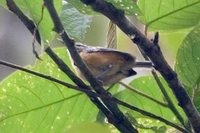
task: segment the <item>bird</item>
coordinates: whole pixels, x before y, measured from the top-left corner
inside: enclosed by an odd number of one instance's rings
[[[102,86],[108,86],[118,82],[123,79],[132,76],[136,75],[138,73],[134,70],[133,69],[134,67],[138,67],[149,68],[153,66],[151,62],[149,61],[136,61],[136,57],[128,53],[109,48],[89,46],[78,42],[77,43],[76,41],[75,46],[76,49],[83,61],[87,66],[93,75],[99,82]],[[76,74],[82,79],[85,79],[85,76],[83,74],[76,65],[77,63],[73,61],[73,65],[75,69]]]

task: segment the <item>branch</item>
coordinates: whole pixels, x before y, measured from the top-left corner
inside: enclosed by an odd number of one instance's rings
[[[44,0],[44,2],[51,17],[54,24],[55,31],[59,34],[64,42],[64,43],[68,49],[69,52],[72,58],[77,65],[77,66],[81,71],[86,78],[88,80],[92,87],[97,93],[106,97],[112,98],[112,95],[101,87],[100,85],[89,70],[87,66],[85,65],[80,56],[76,50],[74,41],[71,39],[69,37],[65,31],[60,19],[57,13],[53,4],[53,0]],[[112,119],[108,119],[110,123],[111,123],[120,131],[126,133],[136,133],[138,132],[132,125],[126,117],[119,109],[116,103],[114,103],[109,100],[102,98],[101,99],[102,101],[107,108],[112,112],[114,117]],[[109,117],[106,113],[107,118],[109,118]]]
[[[165,88],[159,78],[154,69],[152,72],[153,76],[157,83],[159,87],[165,98],[167,102],[169,107],[174,114],[178,119],[182,125],[186,128],[188,127],[186,126],[183,118],[176,108],[173,102],[166,91]]]
[[[153,118],[165,123],[166,124],[171,126],[183,132],[184,133],[189,133],[191,132],[186,129],[183,129],[183,128],[165,119],[161,117],[146,111],[138,108],[134,106],[120,100],[116,98],[113,98],[112,100],[117,103],[121,105],[137,112],[143,115],[147,116],[151,118]]]
[[[159,101],[156,99],[144,93],[143,92],[136,89],[122,82],[119,82],[119,84],[120,84],[131,91],[135,93],[148,99],[164,107],[168,108],[168,104],[163,102]]]
[[[20,70],[27,73],[34,75],[47,80],[57,83],[71,89],[73,89],[77,91],[80,91],[84,93],[94,95],[92,96],[99,97],[96,93],[91,90],[82,89],[77,86],[73,85],[63,81],[57,79],[48,75],[43,74],[32,70],[30,70],[26,68],[24,68],[18,65],[8,62],[1,60],[0,61],[0,65],[6,66],[14,69]]]
[[[164,86],[160,80],[154,68],[152,71],[153,72],[151,72],[156,82],[165,98],[165,99],[167,102],[169,107],[174,114],[184,127],[187,128],[186,124],[185,123],[183,118],[176,108],[170,97],[167,92]],[[157,31],[156,33],[153,40],[154,45],[158,45],[159,41],[159,34]],[[145,60],[149,61],[149,60],[148,56],[144,53],[142,49],[139,49]],[[146,30],[145,33],[147,33]],[[146,34],[145,35],[146,37]]]
[[[135,44],[142,49],[145,53],[151,60],[156,68],[164,78],[174,93],[180,105],[186,114],[195,132],[199,132],[200,130],[200,116],[197,110],[188,95],[183,86],[177,77],[177,75],[169,65],[166,61],[160,49],[159,45],[155,45],[155,44],[145,37],[145,35],[140,32],[125,16],[123,11],[117,9],[111,4],[103,0],[80,0],[85,4],[90,5],[93,9],[94,10],[103,14],[106,16],[118,26],[124,33],[128,35]]]

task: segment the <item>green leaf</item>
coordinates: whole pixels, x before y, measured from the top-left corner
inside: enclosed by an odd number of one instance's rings
[[[117,97],[118,98],[126,102],[139,108],[157,115],[166,119],[172,122],[179,123],[179,122],[175,116],[171,111],[169,108],[164,107],[157,103],[148,99],[147,98],[137,94],[127,88],[116,95]],[[130,84],[133,88],[137,88],[137,89],[161,102],[165,103],[165,100],[156,82],[153,77],[147,76],[148,77],[143,77],[133,80]],[[164,81],[164,79],[160,78],[172,100],[173,100],[176,105],[177,109],[183,114],[182,110],[181,109],[178,105],[177,102],[170,89]],[[146,117],[133,111],[131,111],[132,115],[137,118],[143,118]],[[126,111],[130,111],[129,109],[123,108]]]
[[[94,133],[92,132],[99,133],[117,133],[112,131],[114,130],[111,130],[111,127],[106,126],[108,125],[103,125],[99,123],[83,123],[81,124],[77,124],[73,126],[73,127],[66,131],[66,133]]]
[[[168,1],[162,0],[139,0],[138,6],[139,6],[143,15],[144,16],[139,17],[139,18],[146,26],[152,30],[173,30],[187,28],[194,26],[199,22],[200,18],[200,1],[198,0],[190,0],[186,1],[182,0],[166,0]]]
[[[131,123],[138,129],[139,129],[139,132],[142,133],[146,133],[148,130],[148,133],[165,133],[167,129],[167,127],[162,125],[164,124],[154,119],[146,118],[141,118],[135,119],[131,114],[127,113],[126,114],[126,115]]]
[[[111,3],[116,7],[119,9],[123,10],[124,12],[125,10],[125,14],[128,15],[136,15],[134,14],[140,15],[141,13],[140,9],[139,8],[134,0],[106,0],[106,1]]]
[[[71,4],[78,10],[82,13],[90,15],[93,15],[97,13],[93,11],[90,6],[88,6],[84,4],[79,0],[65,0],[65,1],[70,3]]]
[[[48,41],[48,42],[52,40],[55,35],[55,32],[53,32],[53,28],[54,28],[52,21],[46,8],[44,7],[43,6],[44,3],[43,0],[15,0],[16,5],[22,10],[22,12],[37,24],[39,23],[39,29],[40,35],[41,35],[44,42]],[[55,2],[54,0],[54,5],[58,13],[59,15],[61,10],[62,4],[62,0],[56,0]],[[44,11],[42,15],[42,12],[42,8],[44,8]]]
[[[69,35],[79,40],[83,40],[85,37],[86,31],[87,33],[87,28],[89,28],[92,21],[92,17],[87,15],[85,15],[81,13],[75,8],[70,4],[66,2],[63,6],[63,7],[61,15],[61,19],[65,28],[65,29]]]
[[[122,0],[124,1],[120,0],[106,0],[106,1],[111,3],[119,9],[123,10],[124,12],[125,10],[126,15],[128,15],[141,14],[140,10],[135,1],[133,0]],[[90,14],[90,15],[93,14],[93,15],[96,14],[91,8],[91,7],[84,4],[79,0],[78,1],[76,0],[67,0],[67,2],[71,3],[73,6],[83,13]]]
[[[44,133],[53,132],[58,133],[67,131],[69,128],[75,124],[86,122],[91,122],[95,121],[98,110],[90,101],[87,96],[76,91],[47,80],[20,71],[16,71],[0,83],[0,131],[3,133],[24,133],[33,132]],[[27,67],[30,69],[49,75],[53,77],[67,82],[72,84],[72,81],[62,72],[58,68],[48,56],[44,54],[41,61],[37,61],[34,67]],[[69,65],[71,64],[67,55],[66,48],[59,48],[54,51]]]
[[[200,86],[199,88],[200,82],[200,47],[199,42],[200,44],[200,37],[199,39],[200,33],[200,25],[198,25],[189,33],[183,41],[179,49],[178,49],[176,61],[176,70],[178,74],[179,78],[186,88],[191,97],[193,97],[194,102],[197,107],[198,111],[200,111],[200,96],[199,98],[200,92]]]
[[[5,9],[6,5],[6,1],[4,0],[0,0],[0,6],[4,7]]]
[[[169,55],[165,58],[169,61],[172,60],[174,61],[175,59],[175,57],[179,47],[186,36],[190,31],[186,30],[181,30],[183,31],[175,32],[161,32],[159,36],[159,40],[163,40],[161,41],[160,42],[160,46],[162,46],[164,54],[165,54]]]

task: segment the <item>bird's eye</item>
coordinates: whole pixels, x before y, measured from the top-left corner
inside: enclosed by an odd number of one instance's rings
[[[108,68],[112,68],[113,66],[114,65],[110,64],[109,63]]]

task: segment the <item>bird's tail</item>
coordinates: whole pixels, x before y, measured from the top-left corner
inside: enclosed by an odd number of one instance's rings
[[[152,62],[150,61],[136,61],[135,66],[134,64],[134,68],[137,67],[148,68],[152,68],[153,66]]]

